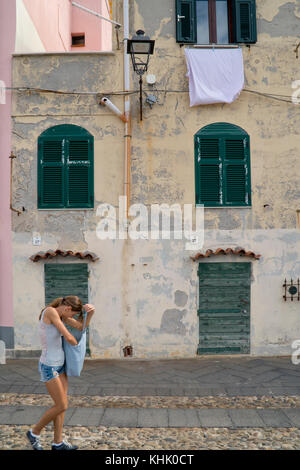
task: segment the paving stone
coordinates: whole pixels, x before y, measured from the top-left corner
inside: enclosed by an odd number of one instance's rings
[[[160,427],[168,427],[168,410],[166,409],[156,409],[152,408],[154,409],[139,409],[138,412],[138,418],[137,427],[151,427],[149,428],[155,427],[153,428]]]
[[[231,419],[234,427],[264,427],[265,425],[263,421],[260,417],[256,410],[252,409],[229,409],[228,412]]]
[[[278,428],[285,427],[293,427],[293,424],[291,420],[289,420],[285,413],[281,410],[267,409],[258,409],[257,412],[267,427],[274,427]]]
[[[14,411],[10,416],[10,423],[6,423],[8,424],[21,425],[29,425],[29,426],[39,421],[44,412],[47,410],[47,407],[41,407],[26,406],[22,407],[16,407]]]
[[[200,422],[198,414],[196,409],[170,409],[168,410],[169,420],[169,427],[200,427]]]
[[[202,427],[232,427],[232,421],[229,414],[229,410],[221,409],[199,409],[198,412],[199,419]]]
[[[294,426],[299,427],[300,427],[300,409],[298,408],[290,408],[288,409],[282,409],[282,411],[293,424]]]
[[[100,425],[103,426],[131,427],[137,427],[138,419],[138,410],[131,408],[124,409],[126,408],[106,408],[100,420]]]
[[[104,408],[77,408],[72,410],[73,411],[69,419],[65,418],[65,424],[71,426],[77,426],[81,425],[82,426],[99,425],[101,419],[104,413]]]
[[[1,406],[0,409],[0,425],[7,424],[11,424],[11,417],[13,414],[15,410],[15,407],[13,406]]]
[[[10,383],[2,384],[1,382],[0,387],[0,393],[8,393],[10,388],[11,388],[11,384]]]

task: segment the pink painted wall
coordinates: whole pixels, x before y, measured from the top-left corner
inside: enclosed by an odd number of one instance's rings
[[[108,51],[112,49],[112,24],[101,19],[72,5],[72,0],[22,0],[25,7],[45,48],[46,52],[55,52],[72,51],[76,52],[83,51]],[[78,3],[87,8],[109,18],[109,13],[107,7],[109,0],[77,0]],[[85,47],[71,47],[71,33],[85,33]]]
[[[108,51],[112,49],[112,27],[110,23],[97,17],[74,6],[72,6],[71,21],[71,33],[85,33],[85,47],[71,47],[72,51]],[[108,18],[109,18],[109,13],[107,9],[108,1],[102,0],[76,0],[77,3],[87,8]]]
[[[10,202],[10,161],[9,156],[11,152],[11,90],[6,90],[6,104],[0,104],[0,261],[0,327],[13,327],[13,321],[12,254],[11,223],[11,212],[9,208]],[[16,22],[16,9],[15,0],[0,0],[0,80],[5,82],[6,87],[11,87],[11,61],[15,46]]]
[[[57,52],[70,51],[71,39],[70,31],[71,29],[71,0],[22,0],[33,22],[43,44],[47,52]]]

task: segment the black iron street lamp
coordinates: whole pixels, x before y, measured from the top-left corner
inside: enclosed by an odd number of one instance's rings
[[[150,39],[142,30],[138,30],[132,38],[127,40],[127,53],[131,55],[132,62],[135,73],[140,77],[139,81],[140,87],[140,120],[142,120],[142,77],[148,68],[149,61],[150,55],[153,55],[155,41]]]

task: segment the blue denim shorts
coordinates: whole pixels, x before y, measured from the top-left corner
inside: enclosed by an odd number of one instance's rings
[[[47,382],[55,378],[59,377],[59,375],[65,372],[65,367],[64,365],[60,366],[49,366],[39,362],[39,365],[40,381],[45,382]]]

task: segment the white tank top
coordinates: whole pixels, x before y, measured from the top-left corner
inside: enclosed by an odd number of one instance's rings
[[[65,356],[64,351],[62,347],[62,336],[56,326],[52,324],[48,325],[43,321],[44,313],[46,309],[44,309],[41,318],[39,322],[41,343],[42,345],[42,353],[40,358],[40,362],[46,365],[51,366],[59,366],[63,365],[65,360]]]

